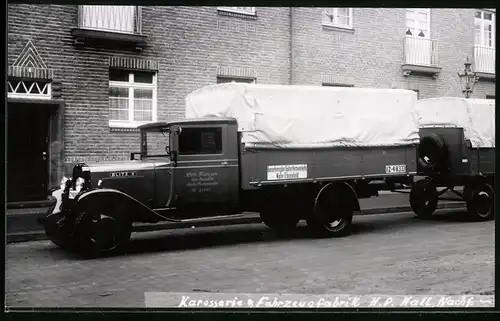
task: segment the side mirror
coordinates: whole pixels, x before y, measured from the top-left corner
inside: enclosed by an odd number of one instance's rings
[[[174,127],[171,133],[174,133],[170,137],[169,153],[170,159],[173,163],[173,166],[177,166],[179,143],[179,134],[180,136],[182,130],[180,126],[174,126]]]
[[[177,165],[178,152],[176,151],[171,151],[169,155],[170,155],[170,159],[173,163],[174,166],[178,166]]]

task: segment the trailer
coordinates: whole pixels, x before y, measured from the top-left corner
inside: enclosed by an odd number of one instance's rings
[[[48,238],[61,247],[91,256],[113,252],[123,248],[130,238],[132,222],[180,222],[238,215],[245,212],[258,212],[266,225],[281,234],[294,229],[300,220],[305,220],[315,235],[328,237],[343,236],[349,234],[354,212],[360,210],[358,199],[378,196],[379,190],[392,190],[411,184],[417,171],[418,118],[415,109],[416,93],[409,90],[242,84],[209,85],[191,93],[186,97],[186,119],[147,124],[140,127],[141,144],[139,153],[132,153],[130,162],[76,163],[71,177],[65,178],[51,196],[55,203],[43,220]]]
[[[411,189],[409,198],[412,209],[420,218],[430,218],[434,213],[439,200],[458,200],[465,201],[467,205],[467,218],[471,220],[492,220],[494,216],[495,134],[495,101],[484,99],[469,99],[453,97],[441,97],[419,100],[416,105],[420,125],[417,169],[418,175],[425,177],[414,183]],[[452,192],[458,197],[454,198],[445,198],[441,196],[448,191]]]

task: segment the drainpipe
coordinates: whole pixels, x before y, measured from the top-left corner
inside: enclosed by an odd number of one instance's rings
[[[295,84],[294,63],[294,56],[295,58],[294,51],[294,19],[295,11],[294,7],[290,7],[290,58],[290,80],[289,80],[291,85]]]

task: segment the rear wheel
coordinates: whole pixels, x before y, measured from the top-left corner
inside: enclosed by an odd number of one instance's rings
[[[316,199],[313,212],[307,219],[307,223],[315,235],[321,237],[339,237],[348,235],[351,231],[351,225],[356,204],[357,200],[356,196],[347,185],[340,185],[347,188],[335,188],[333,185],[320,191]]]
[[[409,201],[412,209],[418,217],[426,219],[431,217],[434,213],[437,207],[438,201],[438,193],[436,187],[432,182],[425,180],[420,180],[415,183],[411,188]]]

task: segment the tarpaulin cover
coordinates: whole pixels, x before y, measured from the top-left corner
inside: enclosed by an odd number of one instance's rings
[[[336,87],[275,85],[235,83],[227,83],[207,86],[186,95],[186,118],[221,117],[237,118],[239,130],[242,134],[242,141],[248,147],[271,148],[316,148],[342,146],[362,147],[410,145],[419,142],[418,121],[415,106],[417,99],[415,91],[396,89],[354,88]]]
[[[417,101],[417,109],[420,126],[425,127],[435,126],[444,127],[460,127],[464,128],[464,136],[471,141],[472,147],[483,147],[481,148],[495,147],[495,101],[488,99],[470,99],[455,97],[442,97],[438,98],[421,99]]]

